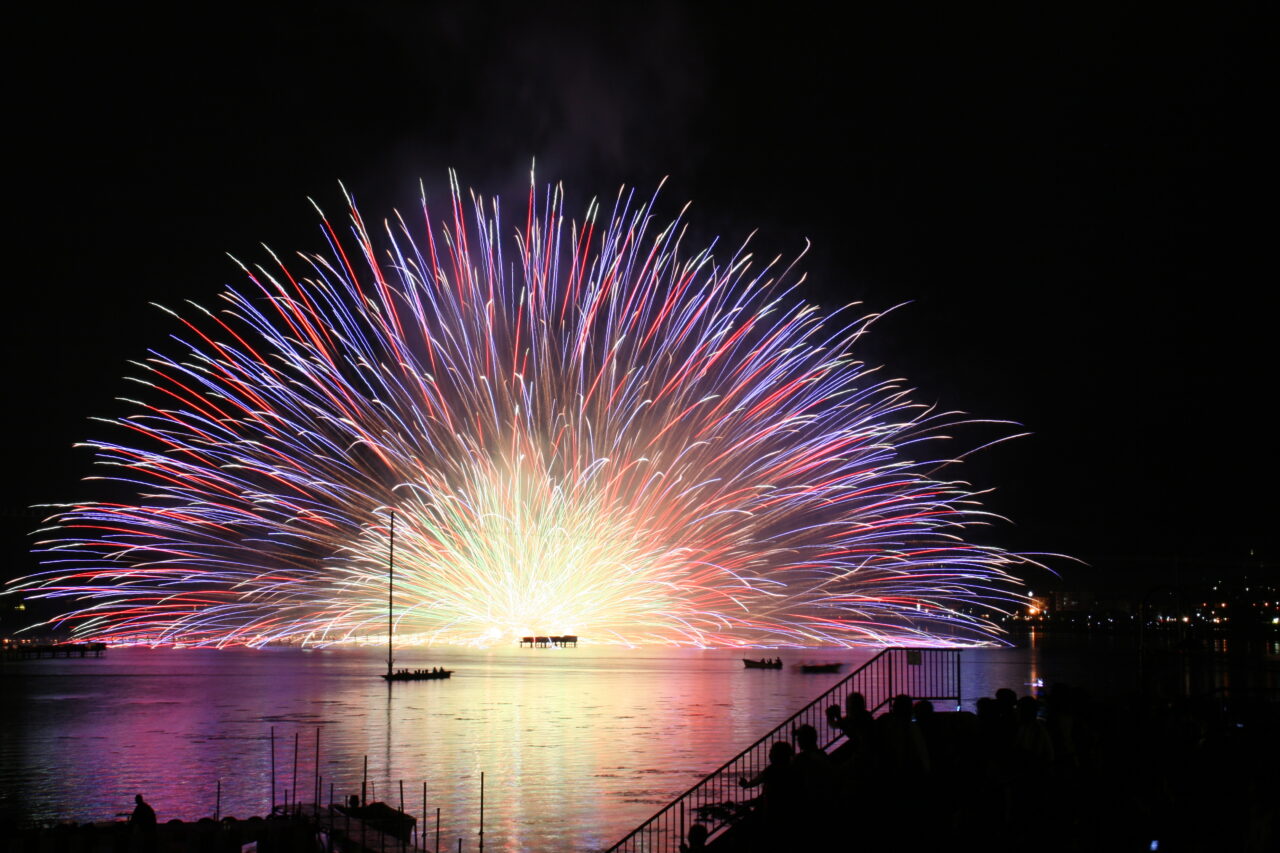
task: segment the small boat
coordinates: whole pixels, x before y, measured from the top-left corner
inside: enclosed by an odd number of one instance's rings
[[[781,659],[764,659],[758,660],[746,659],[742,659],[745,668],[766,669],[781,669],[783,665]]]
[[[413,837],[413,831],[417,821],[415,817],[382,802],[373,802],[363,806],[354,803],[347,805],[332,804],[331,808],[333,812],[362,820],[366,826],[407,843]]]
[[[394,548],[395,514],[393,509],[390,518],[388,572],[389,577],[388,592],[388,632],[387,671],[381,677],[387,682],[449,679],[454,671],[441,668],[434,668],[430,670],[393,670],[393,644],[394,632],[393,609],[394,581]]]
[[[814,674],[829,673],[836,673],[840,671],[842,664],[838,662],[831,663],[811,664],[801,664],[800,671],[804,673]]]
[[[402,670],[382,675],[385,681],[413,681],[446,679],[451,677],[453,670],[436,669],[434,670]]]

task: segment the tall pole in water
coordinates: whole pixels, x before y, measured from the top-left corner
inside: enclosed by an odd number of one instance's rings
[[[298,802],[297,785],[297,771],[299,748],[299,732],[295,730],[295,744],[291,788],[293,796],[293,804],[294,812],[296,815]],[[286,797],[286,810],[288,805],[288,800]]]
[[[388,645],[387,668],[388,684],[392,675],[393,657],[392,653],[393,621],[394,556],[395,512],[393,508],[390,512],[389,561],[388,623]]]
[[[315,749],[314,780],[313,786],[314,790],[316,808],[315,811],[318,821],[319,811],[319,806],[322,798],[321,779],[319,772],[320,764],[320,727],[316,727]]]
[[[271,813],[274,814],[276,802],[275,797],[276,790],[275,789],[275,763],[274,740],[274,729],[273,725],[270,729],[271,776]]]

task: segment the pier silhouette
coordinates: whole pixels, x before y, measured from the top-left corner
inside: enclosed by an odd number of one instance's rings
[[[531,648],[538,647],[544,648],[551,647],[577,647],[578,639],[577,635],[549,635],[547,636],[526,636],[521,638],[519,642],[520,647],[527,645]]]

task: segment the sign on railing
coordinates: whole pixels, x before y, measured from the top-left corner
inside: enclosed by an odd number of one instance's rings
[[[960,705],[960,658],[958,649],[917,649],[891,648],[885,649],[684,793],[609,849],[606,853],[677,853],[692,823],[701,823],[714,836],[749,813],[755,791],[741,787],[739,779],[756,777],[768,764],[769,749],[776,740],[791,740],[794,729],[808,723],[818,731],[820,745],[829,750],[845,737],[827,721],[827,707],[837,704],[843,713],[850,694],[859,693],[866,699],[866,708],[874,714],[889,705],[895,695],[906,694],[914,699],[951,700]]]

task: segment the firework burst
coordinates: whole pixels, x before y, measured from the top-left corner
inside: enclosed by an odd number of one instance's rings
[[[798,298],[789,268],[754,262],[745,245],[725,258],[683,248],[684,224],[655,222],[651,204],[623,191],[606,217],[594,202],[581,222],[565,219],[560,189],[531,190],[522,228],[504,232],[497,201],[463,200],[455,180],[446,222],[435,223],[423,198],[418,222],[394,216],[373,232],[350,203],[348,234],[322,221],[328,252],[243,268],[249,284],[224,291],[217,311],[189,305],[168,353],[153,350],[141,368],[132,415],[108,422],[122,440],[89,442],[104,477],[127,485],[131,499],[58,506],[37,543],[44,569],[9,590],[75,604],[56,619],[84,638],[224,645],[386,639],[388,515],[395,510],[398,641],[500,643],[529,634],[574,633],[601,642],[753,645],[975,642],[998,633],[982,612],[1020,599],[1016,570],[1030,559],[969,540],[986,518],[970,486],[937,476],[948,461],[927,449],[963,417],[914,404],[903,386],[880,378],[854,356],[854,344],[874,318],[826,312]]]

